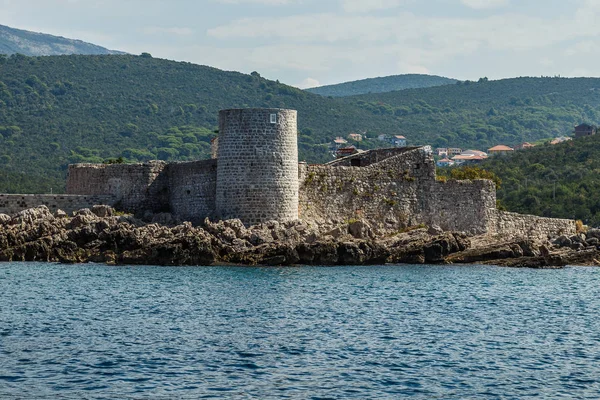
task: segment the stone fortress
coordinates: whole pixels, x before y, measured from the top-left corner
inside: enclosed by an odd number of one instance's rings
[[[69,166],[66,195],[0,195],[0,212],[12,213],[28,207],[45,204],[52,210],[60,208],[68,212],[100,203],[150,218],[167,212],[179,220],[200,224],[207,218],[212,220],[238,218],[246,225],[275,221],[284,222],[299,219],[312,223],[333,225],[363,218],[376,228],[394,231],[421,224],[436,225],[445,230],[463,231],[473,234],[515,234],[545,238],[562,234],[575,235],[575,221],[554,219],[504,212],[496,210],[496,190],[493,182],[486,180],[438,182],[433,156],[419,147],[370,150],[321,165],[310,165],[298,162],[297,134],[297,111],[281,109],[234,109],[220,111],[217,159],[188,162],[170,163],[158,161],[136,164],[78,164]]]

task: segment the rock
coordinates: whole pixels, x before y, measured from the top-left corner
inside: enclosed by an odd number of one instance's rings
[[[587,245],[592,246],[596,246],[600,245],[600,239],[593,237],[590,238],[586,240]]]
[[[74,212],[74,216],[78,216],[79,215],[84,216],[88,216],[92,217],[96,215],[88,208],[83,208],[85,209],[81,209]]]
[[[37,221],[44,220],[50,221],[54,220],[54,217],[50,211],[47,206],[43,205],[38,207],[24,210],[18,213],[11,219],[10,224],[14,225],[19,224],[25,224],[30,225]]]
[[[587,239],[593,238],[600,239],[600,229],[596,229],[592,228],[594,229],[589,229],[586,234]]]
[[[564,235],[563,235],[554,240],[552,243],[560,247],[570,247],[572,244],[572,240],[566,236]]]
[[[582,250],[585,248],[584,244],[577,242],[573,243],[572,243],[571,247],[572,249],[577,251]]]
[[[345,229],[339,226],[335,228],[326,233],[325,232],[325,236],[330,236],[335,239],[337,239],[341,237],[346,234]]]
[[[5,224],[11,221],[11,217],[9,215],[5,214],[0,214],[0,224]]]
[[[359,220],[351,223],[348,226],[348,231],[354,238],[361,239],[368,239],[374,237],[373,232],[371,226],[363,220]]]
[[[59,209],[54,213],[54,217],[57,218],[67,218],[69,217],[67,213],[64,211],[60,209]]]
[[[585,237],[581,238],[583,237],[580,235],[574,235],[570,237],[571,242],[573,243],[577,243],[584,244],[585,242]]]
[[[441,227],[440,227],[437,225],[431,225],[428,229],[428,233],[431,235],[435,236],[442,235],[444,232]]]
[[[111,207],[107,205],[94,205],[91,210],[92,213],[99,217],[110,217],[115,215],[115,210]]]

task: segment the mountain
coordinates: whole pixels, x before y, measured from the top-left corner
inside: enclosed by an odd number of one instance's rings
[[[418,74],[406,74],[393,76],[373,78],[307,89],[305,89],[309,92],[323,96],[341,97],[372,93],[381,93],[407,89],[412,89],[432,87],[453,84],[458,80],[437,76]]]
[[[340,98],[345,102],[372,112],[372,118],[391,115],[396,119],[399,133],[407,137],[408,142],[423,141],[435,147],[465,147],[484,150],[499,144],[514,145],[527,141],[534,141],[557,136],[570,135],[575,125],[584,122],[600,124],[600,78],[519,78],[490,81],[484,78],[477,82],[466,81],[451,85],[421,89],[410,89],[388,93],[372,94]]]
[[[331,157],[327,144],[338,135],[344,136],[353,131],[396,131],[396,120],[392,115],[373,118],[370,112],[354,105],[308,93],[261,77],[257,72],[249,75],[181,62],[156,59],[149,54],[138,56],[125,55],[28,57],[17,54],[9,57],[0,55],[0,192],[36,192],[63,189],[67,165],[76,162],[100,162],[121,157],[127,161],[142,161],[151,159],[174,160],[190,160],[210,157],[210,141],[216,133],[219,109],[246,107],[276,107],[297,109],[299,113],[299,138],[300,158],[312,162],[329,161]]]
[[[53,35],[38,33],[17,29],[2,25],[0,25],[0,54],[13,54],[17,53],[29,56],[48,56],[52,55],[85,54],[91,55],[102,54],[124,54],[124,53],[107,49],[96,45],[77,40],[69,39]]]
[[[581,138],[555,145],[544,144],[531,149],[519,151],[507,156],[491,157],[482,164],[482,168],[496,174],[503,181],[497,194],[501,204],[511,211],[550,217],[580,219],[585,223],[596,227],[600,226],[600,182],[598,178],[600,171],[600,134],[591,137]]]

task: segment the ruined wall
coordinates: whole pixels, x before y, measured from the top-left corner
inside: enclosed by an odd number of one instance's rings
[[[85,195],[113,195],[117,200],[117,207],[126,211],[133,212],[148,210],[155,212],[169,211],[168,196],[168,177],[162,173],[167,163],[160,161],[153,161],[148,163],[132,164],[80,164],[70,165],[67,180],[67,193]]]
[[[169,201],[171,213],[180,219],[192,222],[196,224],[202,222],[206,217],[213,218],[215,213],[217,165],[217,160],[206,160],[202,161],[169,164],[166,169],[168,175],[169,197]]]
[[[301,185],[300,194],[300,218],[315,221],[345,221],[357,218],[364,218],[374,225],[389,229],[400,228],[420,223],[420,211],[423,207],[423,190],[427,183],[435,180],[435,169],[432,158],[415,148],[396,157],[389,158],[379,163],[364,167],[326,166],[321,165],[301,166],[298,174],[305,177]]]
[[[238,218],[246,224],[253,224],[270,220],[287,221],[298,219],[298,160],[297,137],[297,112],[293,110],[273,109],[237,109],[220,111],[218,155],[216,205],[217,216],[223,219]]]
[[[422,221],[429,225],[437,225],[446,230],[462,231],[475,234],[487,232],[491,213],[496,209],[496,189],[494,183],[488,180],[467,180],[461,181],[451,180],[447,182],[432,182],[425,191],[424,206],[421,216]]]
[[[397,148],[375,149],[356,154],[332,161],[326,164],[329,166],[356,166],[365,167],[382,161],[388,158],[393,157],[408,152],[415,151],[419,147],[404,147],[402,148]]]
[[[89,208],[95,205],[108,205],[113,206],[117,200],[112,196],[90,195],[66,195],[62,194],[58,195],[46,194],[0,194],[0,213],[12,215],[29,208],[46,205],[53,213],[60,209],[70,214],[75,211],[85,208]]]
[[[529,215],[524,215],[516,213],[495,210],[491,213],[488,225],[488,232],[494,234],[501,234],[526,237],[533,239],[545,240],[549,238],[554,238],[561,235],[571,236],[576,234],[576,226],[574,220],[551,218],[547,218]]]

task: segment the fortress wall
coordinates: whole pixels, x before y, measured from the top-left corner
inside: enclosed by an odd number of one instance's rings
[[[297,136],[297,112],[293,110],[275,109],[236,109],[221,111],[219,115],[219,132],[216,205],[218,218],[240,218],[244,224],[254,224],[271,220],[286,221],[298,219],[298,159]]]
[[[0,213],[12,215],[24,210],[42,205],[46,205],[53,213],[60,209],[70,214],[83,208],[90,208],[94,205],[108,205],[113,206],[117,200],[113,196],[91,195],[66,195],[62,194],[58,195],[46,194],[0,194]]]
[[[562,235],[572,236],[576,234],[576,225],[574,220],[551,218],[547,218],[529,215],[524,215],[516,213],[494,210],[489,220],[488,227],[488,233],[527,237],[533,239],[544,240]]]
[[[447,182],[434,182],[427,191],[422,217],[423,221],[429,225],[437,225],[446,230],[462,231],[472,233],[485,233],[488,229],[491,216],[496,207],[496,191],[494,183],[488,180],[451,180]]]
[[[300,176],[304,176],[300,190],[300,218],[312,221],[337,221],[341,222],[357,218],[364,218],[373,225],[390,229],[400,228],[421,223],[421,212],[423,201],[422,189],[435,178],[435,170],[429,156],[419,150],[405,153],[366,167],[355,167],[312,165],[300,168]]]
[[[67,194],[94,195],[111,195],[117,198],[116,206],[120,209],[131,212],[150,210],[155,212],[168,211],[168,181],[166,176],[162,173],[167,163],[160,161],[147,162],[149,163],[131,164],[80,164],[70,165],[67,181]]]
[[[325,165],[332,166],[356,166],[365,167],[382,161],[391,157],[397,156],[408,152],[412,152],[419,149],[418,147],[405,147],[401,148],[397,148],[375,149],[349,156],[329,162]]]
[[[196,223],[202,222],[206,217],[213,218],[215,214],[217,164],[217,160],[203,160],[203,161],[169,164],[166,170],[168,175],[169,189],[169,201],[172,214],[180,219]]]

